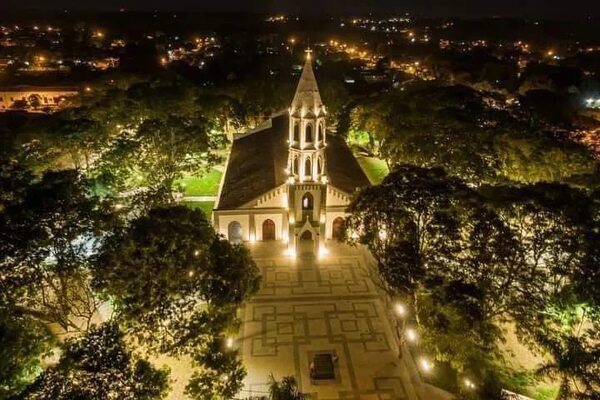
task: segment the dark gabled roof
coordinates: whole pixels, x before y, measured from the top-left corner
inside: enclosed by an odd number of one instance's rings
[[[349,194],[353,194],[356,189],[371,185],[369,181],[353,154],[342,137],[335,135],[327,135],[326,160],[326,171],[330,184],[336,188],[341,190]]]
[[[233,209],[238,208],[265,193],[285,183],[287,179],[286,169],[288,158],[288,142],[289,118],[287,113],[271,118],[271,127],[252,133],[234,140],[226,169],[217,209]],[[333,135],[328,135],[326,153],[326,171],[330,184],[338,189],[351,195],[356,189],[370,185],[368,180],[343,138]]]
[[[288,154],[287,133],[289,127],[287,114],[271,118],[271,127],[255,132],[234,140],[226,169],[217,209],[230,209],[237,208],[263,194],[285,183],[287,178],[286,170]]]

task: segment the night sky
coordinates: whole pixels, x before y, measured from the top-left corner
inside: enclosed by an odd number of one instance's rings
[[[438,0],[271,0],[128,0],[0,0],[0,9],[11,10],[34,9],[58,9],[65,8],[73,10],[116,10],[123,8],[134,10],[159,10],[164,11],[179,10],[215,12],[234,12],[238,11],[257,12],[283,12],[321,14],[332,14],[399,13],[408,12],[424,16],[461,16],[465,17],[498,16],[544,17],[555,18],[572,18],[592,16],[600,16],[600,0]]]

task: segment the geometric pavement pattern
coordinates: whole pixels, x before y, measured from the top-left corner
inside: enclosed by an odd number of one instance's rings
[[[379,293],[369,275],[364,256],[357,250],[342,244],[328,243],[329,254],[323,258],[301,255],[293,259],[283,255],[285,247],[276,242],[251,244],[253,256],[263,275],[260,292],[244,305],[242,313],[243,324],[238,341],[243,362],[248,371],[240,398],[260,398],[267,395],[267,378],[272,372],[276,379],[290,374],[296,378],[302,392],[310,394],[312,399],[325,400],[417,399],[406,365],[398,356],[398,348]],[[314,355],[323,352],[336,355],[335,372],[336,380],[313,382],[310,376],[310,363]]]

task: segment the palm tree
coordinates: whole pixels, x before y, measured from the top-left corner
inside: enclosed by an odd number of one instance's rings
[[[275,379],[272,373],[269,378],[269,400],[304,400],[308,399],[308,396],[298,390],[298,386],[296,380],[293,376],[287,376],[283,377],[280,382]]]

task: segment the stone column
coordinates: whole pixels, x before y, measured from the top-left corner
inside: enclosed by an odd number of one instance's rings
[[[252,211],[249,216],[249,240],[251,241],[255,241],[259,239],[256,236],[255,216],[255,215]]]

